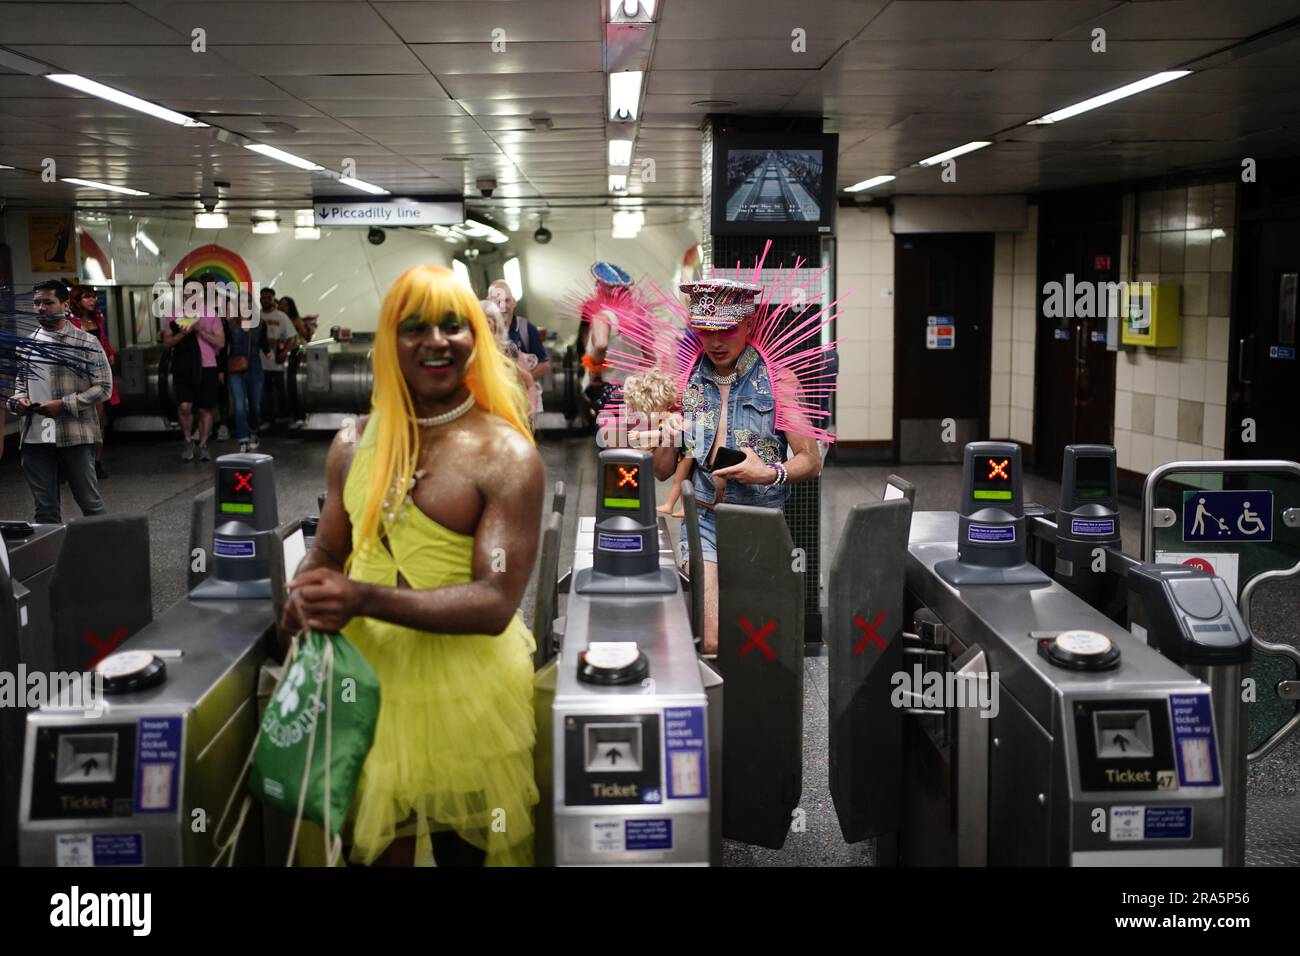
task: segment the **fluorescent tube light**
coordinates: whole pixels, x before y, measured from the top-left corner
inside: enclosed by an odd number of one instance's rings
[[[1178,70],[1158,73],[1043,116],[1031,121],[1026,125],[1042,125],[1051,124],[1077,115],[1167,83],[1190,74],[1190,70]]]
[[[312,171],[321,171],[323,167],[303,158],[268,145],[257,143],[244,145],[247,149],[301,169]]]
[[[627,190],[627,182],[628,178],[626,174],[610,174],[608,177],[608,188],[610,192],[620,192]]]
[[[63,182],[116,193],[135,196],[148,196],[147,192],[106,183],[75,178],[63,178]]]
[[[896,177],[892,175],[881,175],[857,183],[845,188],[845,192],[852,192],[865,191],[888,182],[894,181]]]
[[[194,228],[199,229],[224,229],[228,227],[228,215],[224,212],[200,212],[195,214]]]
[[[341,177],[339,181],[343,184],[355,189],[374,195],[389,195],[390,191],[358,179],[347,177]]]
[[[643,77],[643,71],[623,71],[609,74],[609,83],[610,119],[618,121],[636,121],[638,112],[641,88]]]
[[[975,151],[992,145],[991,141],[974,141],[940,153],[919,161],[916,165],[924,167],[934,165],[949,159]]]
[[[504,278],[510,288],[512,295],[517,301],[523,298],[523,287],[520,263],[518,257],[512,257],[504,263]]]
[[[75,74],[47,74],[46,78],[61,85],[152,116],[177,125],[188,127],[204,127],[208,125],[177,112],[79,75]]]
[[[633,148],[633,139],[611,139],[608,143],[608,162],[609,166],[624,167],[629,166]]]

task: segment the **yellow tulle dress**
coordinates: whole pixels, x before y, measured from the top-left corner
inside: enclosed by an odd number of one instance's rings
[[[381,684],[381,704],[373,746],[362,770],[351,818],[351,863],[370,863],[397,837],[416,836],[416,865],[433,865],[429,834],[453,829],[460,838],[486,852],[486,866],[532,865],[533,809],[538,799],[533,767],[535,724],[532,700],[534,639],[517,612],[500,635],[427,633],[364,617],[354,618],[342,631],[372,665]],[[408,502],[386,540],[393,553],[379,547],[354,557],[350,576],[357,581],[396,587],[398,570],[413,589],[430,589],[471,581],[473,538],[445,528]],[[374,447],[363,441],[351,465],[343,500],[355,528],[365,502]]]

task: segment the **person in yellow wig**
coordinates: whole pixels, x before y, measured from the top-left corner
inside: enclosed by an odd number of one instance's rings
[[[397,279],[382,305],[373,351],[374,381],[370,416],[335,437],[326,462],[327,492],[314,545],[291,582],[283,626],[342,632],[369,660],[381,681],[381,705],[374,743],[362,771],[350,819],[350,862],[379,865],[531,865],[534,809],[538,797],[533,773],[532,636],[517,612],[537,553],[544,480],[543,464],[531,438],[523,390],[495,344],[476,297],[444,267],[416,266]]]

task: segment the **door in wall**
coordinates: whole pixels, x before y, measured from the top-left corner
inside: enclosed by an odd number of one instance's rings
[[[1115,386],[1115,353],[1106,350],[1109,292],[1102,284],[1119,281],[1122,196],[1090,190],[1045,197],[1039,203],[1038,293],[1035,374],[1033,470],[1051,478],[1060,478],[1064,446],[1077,443],[1112,444]]]
[[[989,410],[989,386],[993,266],[993,234],[905,234],[896,238],[895,287],[895,431],[900,462],[961,461],[965,442],[987,438]],[[946,429],[944,419],[954,420]]]
[[[1297,356],[1297,289],[1300,284],[1300,199],[1279,200],[1256,211],[1249,208],[1249,191],[1243,190],[1237,257],[1236,303],[1232,316],[1229,359],[1229,390],[1225,448],[1230,458],[1277,458],[1300,461],[1300,360]],[[1206,434],[1205,444],[1221,445],[1225,436]]]

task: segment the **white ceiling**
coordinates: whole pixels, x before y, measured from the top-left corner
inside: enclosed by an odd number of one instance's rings
[[[1029,119],[1158,71],[1191,63],[1300,16],[1300,0],[662,0],[635,155],[656,160],[656,181],[632,187],[649,202],[689,204],[700,193],[700,100],[734,100],[726,112],[820,117],[841,136],[839,186],[887,172],[898,176],[889,193],[1030,191],[1153,175],[1300,151],[1300,32],[1246,57],[1228,58],[1173,84],[1050,127],[1023,127]],[[286,0],[132,0],[128,2],[0,2],[0,48],[53,67],[81,74],[336,169],[346,157],[356,160],[358,177],[398,193],[462,193],[477,200],[476,178],[492,175],[499,183],[493,202],[505,222],[547,207],[549,223],[591,219],[579,207],[605,204],[605,0]],[[42,78],[0,67],[0,164],[0,196],[11,203],[80,202],[187,207],[212,179],[229,181],[233,207],[300,206],[314,194],[361,194],[214,138],[212,130],[183,129],[60,87]],[[131,186],[151,192],[151,200],[115,200],[107,193],[42,182],[37,174],[46,156],[56,160],[58,174]],[[996,136],[997,146],[962,158],[956,184],[912,163],[941,149]],[[191,30],[206,30],[207,53],[191,52]],[[1090,52],[1091,32],[1107,31],[1107,53]],[[536,133],[528,117],[549,115],[555,128]],[[792,51],[791,30],[806,30],[806,52]],[[506,52],[490,50],[495,29],[505,30]]]

